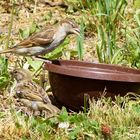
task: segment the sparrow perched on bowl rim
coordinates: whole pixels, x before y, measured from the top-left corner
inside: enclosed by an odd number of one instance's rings
[[[7,53],[12,53],[25,56],[36,56],[43,55],[52,51],[60,45],[69,34],[75,34],[79,35],[80,31],[80,30],[77,24],[71,20],[65,19],[60,22],[60,23],[57,27],[53,26],[52,27],[44,28],[44,29],[40,31],[35,33],[26,39],[15,45],[14,47],[0,52],[0,54]]]

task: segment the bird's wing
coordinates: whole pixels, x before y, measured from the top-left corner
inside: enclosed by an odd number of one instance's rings
[[[35,100],[42,101],[42,99],[39,95],[38,93],[37,95],[36,88],[35,90],[34,85],[31,85],[33,84],[27,81],[25,81],[23,82],[18,83],[16,89],[16,93],[19,98],[22,98],[30,100]]]
[[[32,85],[33,83],[35,87],[36,85],[36,91],[38,94],[39,92],[41,97],[45,103],[51,103],[51,101],[43,88],[35,83],[36,82],[32,82]]]
[[[28,47],[32,46],[36,46],[40,45],[41,46],[49,44],[53,41],[54,32],[56,32],[54,30],[56,29],[52,28],[48,29],[44,28],[44,29],[36,33],[35,33],[26,39],[15,45],[16,48],[16,46],[19,47],[24,47],[24,46]]]
[[[25,82],[21,82],[18,84],[16,90],[17,88],[16,92],[18,97],[24,98],[29,100],[42,101],[46,103],[51,103],[50,99],[49,98],[43,88],[39,86],[39,85],[32,81],[23,81]]]
[[[45,110],[49,113],[51,114],[49,115],[55,115],[61,111],[55,106],[49,103],[47,104],[45,104],[41,102],[37,102],[38,104],[38,108],[40,108],[40,110]]]

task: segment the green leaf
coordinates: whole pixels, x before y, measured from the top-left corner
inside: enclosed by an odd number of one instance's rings
[[[19,29],[20,38],[24,39],[28,37],[29,37],[30,33],[30,31],[28,27],[27,29],[22,30],[24,29]]]
[[[65,107],[63,107],[61,111],[59,117],[58,115],[58,120],[62,122],[68,121],[69,115],[68,117],[68,113]]]
[[[81,127],[76,127],[76,128],[72,130],[69,134],[69,138],[72,140],[75,140],[78,136],[78,135],[81,131]]]
[[[33,59],[28,57],[27,60],[28,63],[35,71],[39,69],[43,63],[44,62],[38,61],[31,60]]]
[[[5,88],[8,84],[10,80],[10,78],[8,70],[8,62],[6,58],[4,57],[0,57],[0,88]]]
[[[34,22],[33,22],[29,30],[31,31],[29,33],[31,34],[37,31],[38,27],[36,23]]]
[[[85,28],[82,20],[80,27],[80,36],[77,37],[77,48],[79,59],[82,60],[83,58],[83,49],[84,35],[84,28]]]

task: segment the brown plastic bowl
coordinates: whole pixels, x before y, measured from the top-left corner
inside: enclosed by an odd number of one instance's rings
[[[49,80],[53,93],[58,102],[72,110],[79,110],[84,103],[84,94],[87,94],[91,96],[89,97],[99,98],[106,90],[106,92],[105,96],[114,98],[117,95],[124,96],[128,92],[137,92],[140,88],[140,70],[113,65],[105,64],[88,63],[84,62],[76,61],[58,60],[55,60],[51,62],[53,63],[45,63],[45,69],[49,71]]]

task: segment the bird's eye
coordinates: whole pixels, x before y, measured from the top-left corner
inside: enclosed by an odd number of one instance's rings
[[[75,28],[75,26],[76,25],[72,24],[72,27]]]
[[[76,25],[71,22],[71,25],[74,29],[75,26]]]
[[[15,74],[18,73],[16,70],[14,72]]]

